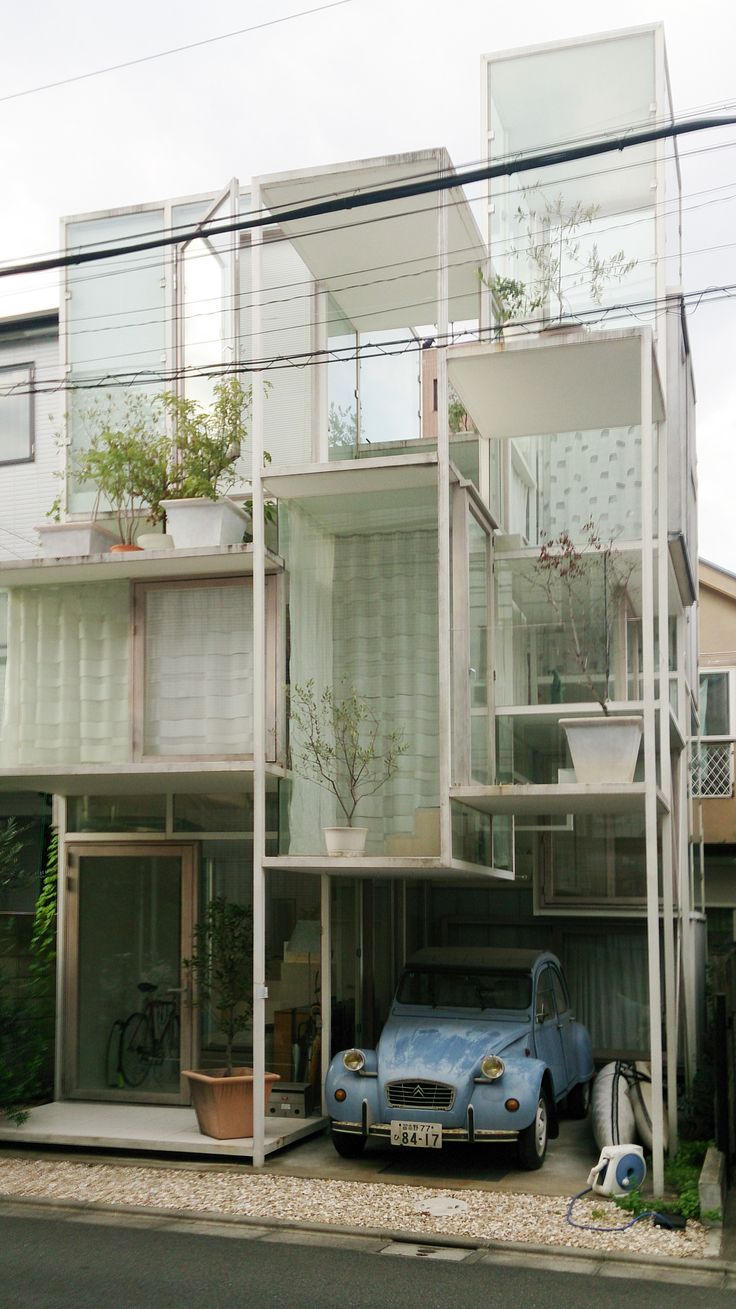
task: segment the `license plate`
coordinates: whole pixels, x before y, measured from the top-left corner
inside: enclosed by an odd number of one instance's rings
[[[397,1120],[391,1120],[391,1131],[390,1140],[392,1145],[407,1147],[442,1148],[442,1127],[431,1124],[416,1123]]]

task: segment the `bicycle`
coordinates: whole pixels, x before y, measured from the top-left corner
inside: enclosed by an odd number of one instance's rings
[[[140,1086],[152,1070],[161,1067],[165,1062],[178,1061],[180,1045],[180,1022],[175,999],[152,998],[158,988],[154,983],[140,982],[137,989],[145,996],[144,1009],[134,1011],[125,1019],[116,1019],[113,1023],[108,1038],[106,1053],[106,1085],[120,1089],[127,1086],[133,1088]]]

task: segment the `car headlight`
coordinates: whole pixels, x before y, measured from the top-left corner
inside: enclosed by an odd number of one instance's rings
[[[365,1066],[365,1056],[362,1051],[354,1048],[346,1051],[343,1057],[343,1063],[345,1068],[352,1072],[358,1072]]]
[[[491,1080],[497,1080],[502,1076],[505,1070],[505,1063],[496,1055],[486,1055],[482,1060],[480,1065],[483,1076]]]

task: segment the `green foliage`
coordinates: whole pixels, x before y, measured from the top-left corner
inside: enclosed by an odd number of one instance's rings
[[[8,977],[0,976],[0,1112],[18,1125],[28,1117],[28,1105],[49,1089],[45,1085],[50,1039],[53,1030],[56,945],[56,919],[58,852],[58,838],[54,833],[49,845],[43,887],[36,906],[31,941],[31,960],[28,979],[14,986]]]
[[[132,544],[138,522],[143,517],[153,524],[163,521],[164,515],[160,502],[174,492],[179,476],[171,461],[171,443],[162,427],[163,408],[161,403],[138,393],[125,392],[120,396],[107,398],[102,404],[92,408],[83,415],[84,424],[92,433],[88,448],[76,456],[74,472],[82,482],[91,483],[97,490],[97,507],[103,498],[114,512],[122,543]]]
[[[334,795],[350,828],[360,800],[378,791],[397,771],[399,759],[408,749],[405,733],[400,729],[381,735],[379,721],[365,699],[346,683],[338,693],[328,686],[318,695],[311,680],[302,685],[294,684],[289,691],[292,732],[291,761],[294,768]]]
[[[23,843],[21,839],[22,830],[19,826],[16,819],[11,817],[0,828],[0,890],[17,885],[23,876],[20,862],[23,851]]]
[[[720,1208],[719,1208],[702,1211],[700,1216],[702,1221],[714,1224],[721,1224],[723,1221],[723,1215]]]
[[[237,481],[237,473],[234,467],[246,438],[252,401],[252,386],[244,387],[237,376],[228,376],[213,387],[214,402],[208,410],[196,402],[167,392],[158,397],[173,423],[178,453],[176,494],[184,498],[216,498],[231,489]]]
[[[643,1198],[638,1190],[623,1196],[613,1197],[619,1208],[636,1216],[650,1210],[681,1215],[687,1219],[697,1219],[700,1215],[698,1187],[699,1178],[709,1141],[692,1141],[683,1144],[677,1152],[667,1163],[665,1169],[665,1181],[670,1188],[677,1193],[677,1199],[653,1198]]]
[[[346,406],[341,406],[331,402],[328,417],[328,444],[331,451],[342,454],[346,459],[354,456],[358,444],[356,411]]]
[[[194,952],[191,958],[184,961],[184,967],[190,970],[196,982],[197,1002],[208,1008],[218,1029],[225,1037],[226,1076],[233,1074],[233,1046],[236,1035],[247,1026],[252,1012],[252,962],[253,940],[252,910],[248,907],[228,901],[223,897],[215,897],[209,901],[203,918],[194,927]]]

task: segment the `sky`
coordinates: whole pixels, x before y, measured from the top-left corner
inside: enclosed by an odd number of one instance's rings
[[[0,50],[0,261],[7,262],[58,249],[60,216],[221,190],[233,175],[245,184],[252,176],[444,144],[458,167],[477,159],[480,147],[480,54],[657,21],[664,22],[675,113],[731,111],[736,107],[736,12],[730,0],[619,0],[615,7],[592,0],[532,0],[506,6],[481,0],[360,0],[98,77],[17,97],[17,92],[316,7],[318,0],[223,0],[212,8],[187,0],[127,0],[124,6],[99,5],[99,0],[34,0],[34,4],[6,6]],[[701,303],[688,317],[697,395],[701,556],[736,573],[736,293],[716,303]],[[736,283],[736,131],[735,127],[692,136],[681,146],[684,205],[685,290]],[[0,316],[59,303],[54,274],[39,279],[32,291],[21,281],[4,282],[0,295]]]

